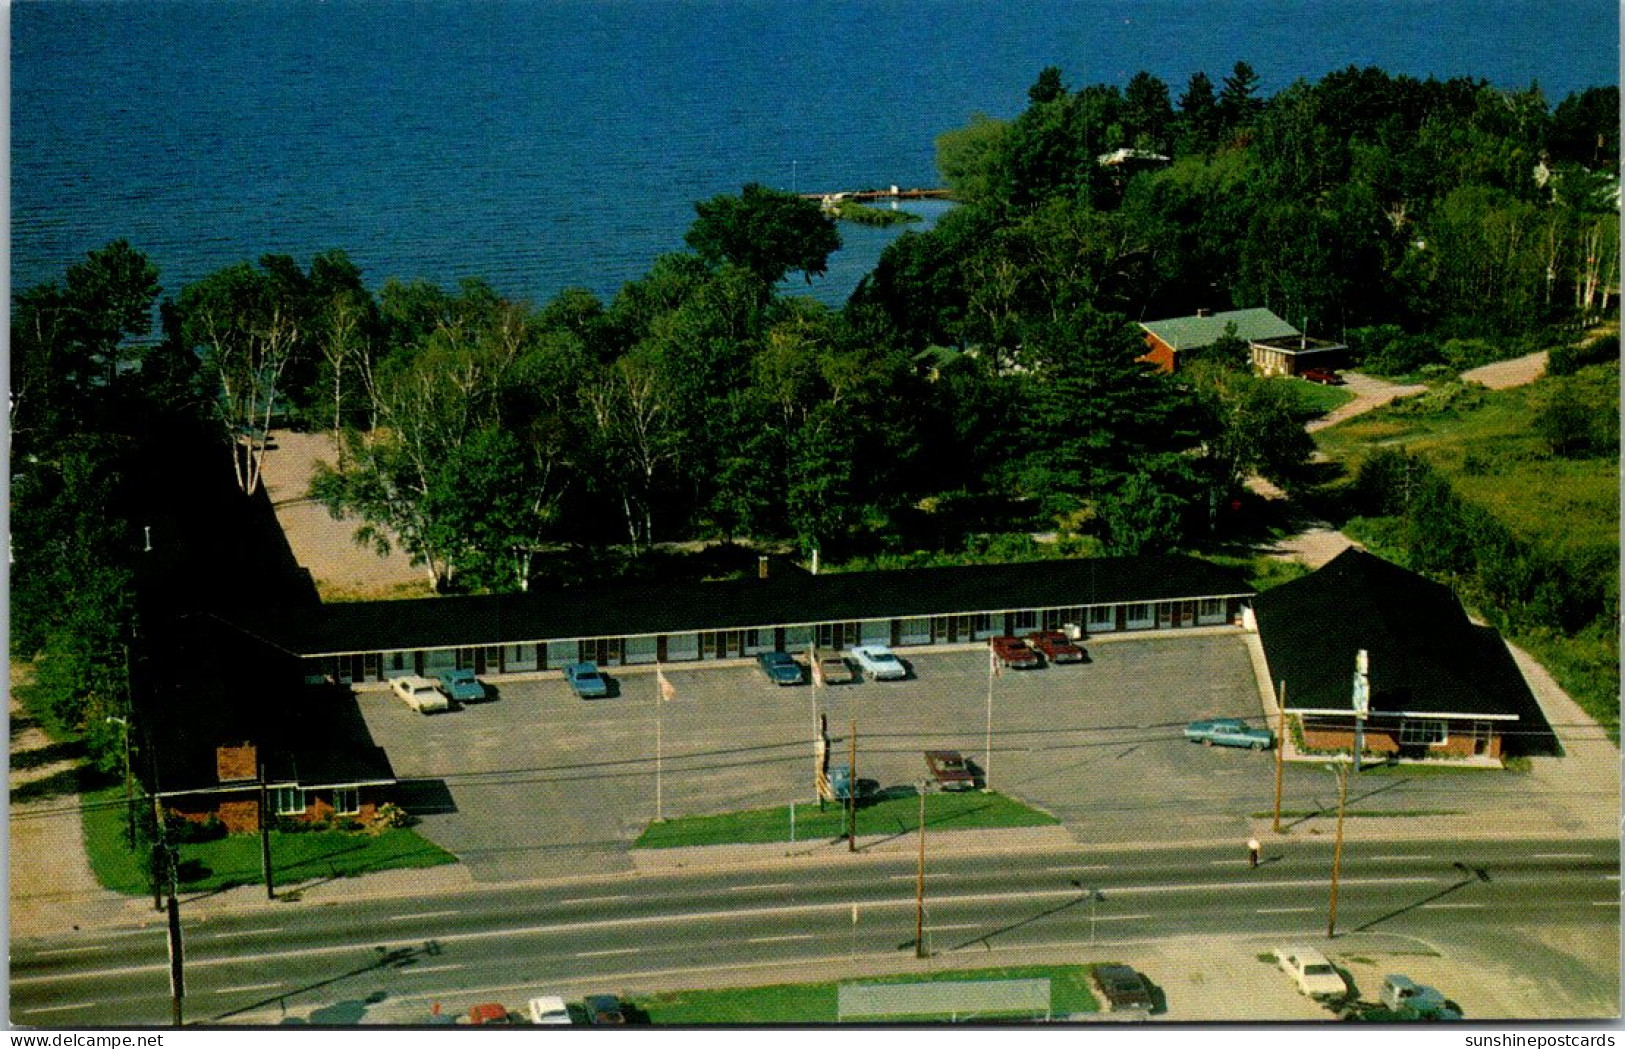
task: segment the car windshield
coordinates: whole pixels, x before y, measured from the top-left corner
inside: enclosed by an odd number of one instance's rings
[[[896,657],[889,652],[873,652],[869,654],[873,660],[878,663],[882,663],[897,662]]]
[[[1327,963],[1310,963],[1303,968],[1306,975],[1334,975],[1334,969]]]

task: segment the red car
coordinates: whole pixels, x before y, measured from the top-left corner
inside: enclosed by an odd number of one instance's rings
[[[1083,649],[1074,644],[1066,634],[1057,630],[1037,631],[1027,636],[1032,646],[1052,663],[1080,663],[1086,661],[1086,655]]]
[[[1345,381],[1338,373],[1330,369],[1318,368],[1309,368],[1299,374],[1299,377],[1308,381],[1328,385],[1343,385]]]
[[[499,1025],[508,1024],[512,1022],[508,1012],[504,1006],[498,1003],[483,1003],[471,1007],[469,1011],[469,1023],[473,1025]]]
[[[925,751],[924,756],[929,772],[943,791],[958,791],[975,789],[975,776],[968,764],[958,751]]]
[[[1004,667],[1023,669],[1035,668],[1041,665],[1040,657],[1022,639],[1012,636],[1001,636],[992,638],[990,643],[995,659]]]

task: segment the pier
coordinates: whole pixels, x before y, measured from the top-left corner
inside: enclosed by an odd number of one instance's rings
[[[894,185],[886,189],[872,189],[826,193],[802,193],[796,194],[803,199],[822,202],[853,201],[859,202],[893,200],[951,199],[952,195],[951,191],[945,188],[918,188],[902,189]]]

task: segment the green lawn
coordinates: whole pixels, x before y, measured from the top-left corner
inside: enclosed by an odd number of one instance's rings
[[[634,999],[634,1008],[647,1013],[652,1025],[771,1024],[830,1024],[838,1021],[838,983],[831,982],[710,990],[670,992]],[[1095,1012],[1099,1007],[1087,984],[1091,965],[1052,965],[943,971],[921,974],[900,974],[845,982],[862,985],[948,981],[987,981],[1049,978],[1051,985],[1050,1015]],[[949,1018],[943,1017],[900,1017],[891,1022],[916,1022]]]
[[[661,848],[682,846],[786,842],[790,840],[790,818],[788,806],[708,816],[685,817],[651,824],[635,842],[636,847]],[[1043,826],[1058,823],[1054,817],[996,793],[967,792],[956,794],[927,794],[926,799],[926,823],[928,831]],[[859,835],[910,833],[918,829],[919,796],[911,794],[861,805],[856,821]],[[796,805],[796,840],[835,838],[845,833],[844,811],[837,803],[828,803],[822,813],[815,801]]]
[[[1319,418],[1354,400],[1356,395],[1346,387],[1324,385],[1300,379],[1290,379],[1293,393],[1299,404],[1299,409],[1307,419]]]
[[[430,867],[455,862],[457,858],[408,829],[390,829],[376,835],[330,831],[287,833],[275,831],[270,834],[273,863],[278,885],[324,878],[348,877],[385,869]],[[85,846],[93,872],[106,888],[130,894],[150,892],[146,872],[127,847],[124,800],[121,786],[85,795],[82,808]],[[262,882],[260,837],[252,834],[238,834],[212,842],[180,844],[181,891],[199,892]]]

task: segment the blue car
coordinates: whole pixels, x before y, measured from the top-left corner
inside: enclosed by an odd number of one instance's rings
[[[605,698],[609,695],[608,682],[599,671],[595,663],[586,662],[566,665],[562,670],[565,680],[579,697],[585,699]]]
[[[1269,729],[1249,727],[1244,720],[1237,718],[1221,718],[1193,721],[1184,730],[1185,739],[1210,746],[1216,745],[1260,750],[1272,747],[1274,742],[1273,734]]]
[[[438,681],[443,692],[455,702],[479,702],[488,698],[485,688],[471,669],[460,669],[443,672],[438,675]]]
[[[802,667],[790,654],[783,652],[765,652],[758,656],[759,666],[770,682],[780,686],[791,686],[803,684]]]

